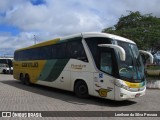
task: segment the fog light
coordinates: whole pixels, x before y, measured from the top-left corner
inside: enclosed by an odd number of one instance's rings
[[[120,93],[120,97],[123,97],[124,94],[122,93]]]

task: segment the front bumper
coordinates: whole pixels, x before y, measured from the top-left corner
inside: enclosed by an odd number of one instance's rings
[[[140,90],[138,91],[134,91],[134,92],[126,90],[122,88],[120,88],[116,86],[115,87],[115,91],[116,89],[115,94],[115,99],[116,101],[120,101],[130,99],[132,99],[143,96],[144,95],[145,95],[146,88],[145,86],[143,90],[138,89]]]

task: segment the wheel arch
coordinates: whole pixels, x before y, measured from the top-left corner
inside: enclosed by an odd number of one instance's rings
[[[89,96],[89,91],[87,83],[83,80],[81,79],[77,79],[76,81],[75,79],[74,86],[74,93],[75,93],[77,97],[82,98],[88,98]]]
[[[73,91],[75,90],[75,86],[77,82],[82,81],[85,83],[88,89],[88,93],[90,96],[90,91],[91,93],[89,86],[89,81],[86,80],[82,78],[78,78],[74,80],[72,87],[72,91]]]

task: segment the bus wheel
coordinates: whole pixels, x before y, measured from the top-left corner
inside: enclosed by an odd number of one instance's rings
[[[24,77],[22,73],[20,75],[20,81],[24,84],[25,84],[24,81]]]
[[[24,81],[25,85],[29,86],[31,84],[30,81],[29,75],[25,75],[25,77]]]
[[[88,90],[88,88],[85,82],[81,80],[76,82],[74,87],[74,91],[76,95],[77,96],[81,98],[85,98],[89,97]]]
[[[3,74],[6,74],[6,70],[3,70]]]

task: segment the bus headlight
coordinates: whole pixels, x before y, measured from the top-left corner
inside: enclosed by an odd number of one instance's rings
[[[126,90],[129,90],[129,87],[118,82],[115,82],[115,85],[118,87],[122,88]]]

